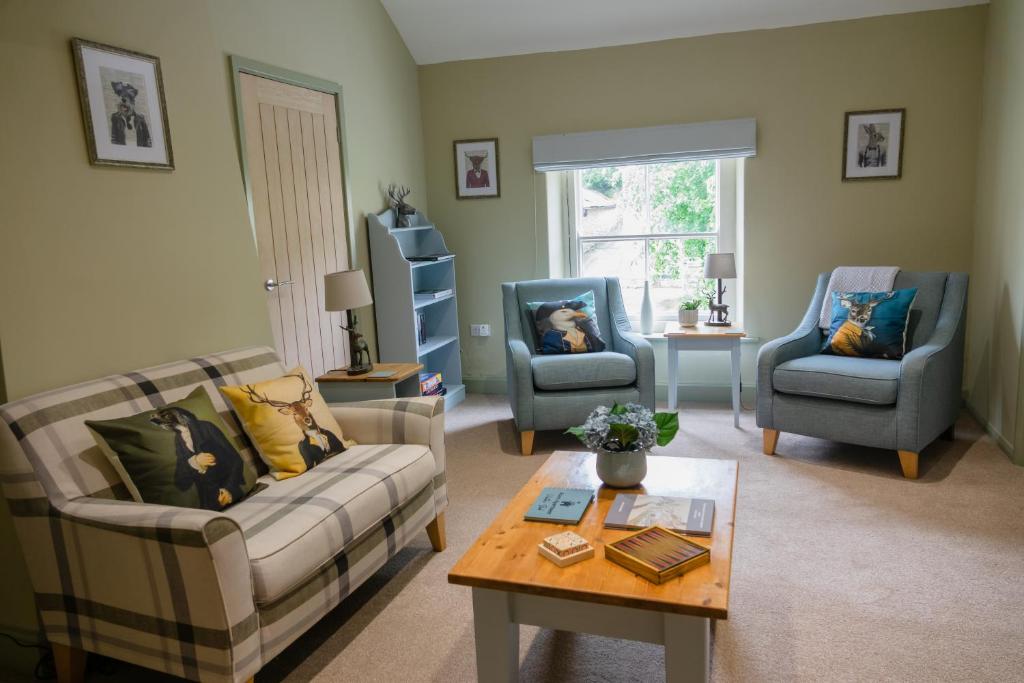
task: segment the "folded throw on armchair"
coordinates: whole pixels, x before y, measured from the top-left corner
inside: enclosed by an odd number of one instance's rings
[[[823,302],[822,309],[819,315],[819,328],[830,329],[832,314],[832,292],[887,292],[892,290],[895,279],[900,269],[894,266],[884,266],[874,267],[856,266],[854,267],[837,267],[832,272]]]

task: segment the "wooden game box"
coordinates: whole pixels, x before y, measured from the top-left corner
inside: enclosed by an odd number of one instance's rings
[[[690,570],[710,562],[710,553],[709,549],[695,543],[668,529],[658,526],[652,526],[605,546],[605,558],[656,584],[661,584]]]

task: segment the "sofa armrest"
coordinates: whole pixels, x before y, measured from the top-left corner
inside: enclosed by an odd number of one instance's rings
[[[757,426],[765,428],[775,428],[772,411],[772,401],[774,393],[773,380],[774,370],[783,363],[798,358],[813,355],[820,351],[821,341],[821,334],[818,322],[830,274],[823,273],[818,276],[815,291],[799,326],[791,334],[766,342],[759,350],[757,360],[757,405],[756,410]]]
[[[506,343],[507,388],[516,426],[521,431],[529,431],[534,429],[534,417],[533,413],[534,391],[531,362],[532,355],[526,342],[520,339],[509,338]]]
[[[57,568],[55,575],[34,577],[37,605],[51,641],[96,652],[196,680],[245,680],[261,667],[258,615],[254,602],[250,567],[244,536],[235,520],[211,511],[85,497],[50,506],[38,526],[41,533],[35,543],[23,543],[26,555],[53,554],[45,564]],[[142,632],[135,638],[124,638],[125,629]],[[31,525],[31,518],[17,520]]]
[[[957,420],[962,400],[961,396],[967,297],[967,274],[950,272],[934,332],[927,343],[907,353],[901,361],[899,388],[897,403],[897,449],[918,452]]]
[[[610,317],[612,324],[612,345],[615,351],[630,356],[636,365],[637,378],[636,382],[640,397],[640,403],[651,410],[655,410],[654,354],[652,345],[640,335],[633,332],[621,295],[621,286],[618,278],[607,278],[607,295]]]
[[[655,409],[655,387],[654,374],[655,364],[653,347],[644,337],[631,331],[624,331],[615,325],[615,350],[628,356],[635,362],[637,375],[636,383],[640,396],[640,403],[652,411]]]
[[[353,439],[360,444],[415,444],[427,446],[433,455],[435,462],[435,498],[440,511],[447,505],[446,486],[446,459],[444,433],[444,399],[439,396],[385,399],[329,405],[330,412],[338,421],[345,437]]]

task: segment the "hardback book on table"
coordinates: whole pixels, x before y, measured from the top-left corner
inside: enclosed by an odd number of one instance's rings
[[[615,499],[605,519],[604,526],[608,528],[633,530],[656,526],[667,528],[679,533],[700,536],[710,536],[712,531],[715,505],[714,500],[632,494],[618,494]]]
[[[578,524],[594,497],[594,491],[589,489],[546,487],[523,516],[526,521],[544,522],[560,524]]]
[[[710,550],[686,539],[673,531],[657,526],[653,526],[605,546],[605,558],[656,584],[661,584],[690,570],[710,562]]]

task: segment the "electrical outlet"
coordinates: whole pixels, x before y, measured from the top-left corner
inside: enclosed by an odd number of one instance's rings
[[[491,329],[489,324],[471,324],[471,336],[484,337],[489,337],[491,334]]]

